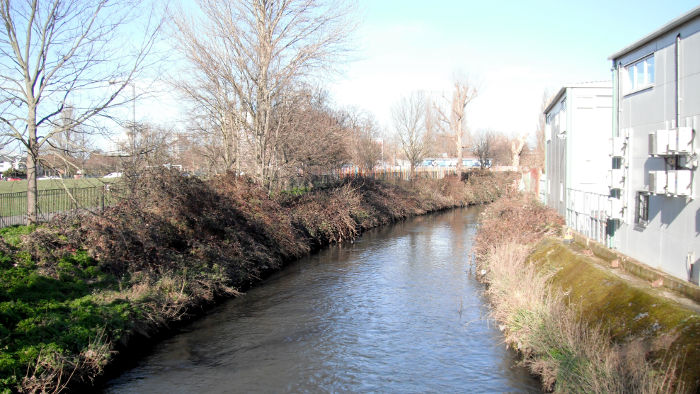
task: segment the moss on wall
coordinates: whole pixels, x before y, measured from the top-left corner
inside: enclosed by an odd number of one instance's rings
[[[569,304],[579,309],[582,320],[610,332],[615,342],[620,344],[631,341],[641,341],[649,358],[661,361],[677,357],[681,378],[690,387],[700,387],[700,315],[695,308],[680,303],[664,294],[662,288],[653,288],[645,281],[626,278],[601,264],[618,257],[592,252],[588,249],[570,247],[555,239],[546,239],[539,243],[529,258],[539,269],[552,274],[550,281],[554,288],[567,293]]]

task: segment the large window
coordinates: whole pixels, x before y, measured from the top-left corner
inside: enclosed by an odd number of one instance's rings
[[[630,93],[644,89],[653,86],[655,79],[654,55],[652,55],[625,66],[623,76],[625,93]]]

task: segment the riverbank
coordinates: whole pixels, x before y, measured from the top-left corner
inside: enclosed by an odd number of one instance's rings
[[[151,337],[199,313],[222,297],[235,296],[285,264],[329,243],[349,241],[366,229],[409,217],[439,210],[493,201],[513,187],[514,174],[474,172],[467,179],[419,180],[411,184],[393,184],[364,179],[350,179],[320,188],[296,190],[271,197],[261,188],[247,179],[225,176],[205,182],[160,169],[128,184],[124,201],[100,214],[87,213],[59,219],[37,228],[11,228],[0,231],[0,331],[2,335],[0,357],[0,388],[4,391],[50,391],[89,386],[118,356],[126,354],[137,339]]]
[[[552,211],[532,200],[516,199],[503,199],[489,206],[484,212],[475,247],[479,269],[493,307],[492,313],[505,335],[507,344],[521,352],[523,364],[542,379],[543,389],[559,392],[697,392],[700,375],[697,366],[700,355],[700,316],[695,309],[652,287],[650,283],[637,281],[632,275],[612,271],[611,264],[601,264],[594,252],[581,245],[566,245],[559,238],[563,221]]]

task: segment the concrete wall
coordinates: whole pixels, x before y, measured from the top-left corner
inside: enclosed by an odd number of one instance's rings
[[[649,195],[649,219],[646,225],[635,224],[635,200],[637,192],[648,190],[649,180],[648,172],[652,170],[663,170],[667,167],[663,158],[649,156],[648,133],[676,127],[676,77],[675,44],[677,34],[681,36],[679,85],[681,98],[679,102],[680,126],[689,126],[695,129],[694,145],[695,153],[700,152],[698,130],[700,126],[700,18],[696,18],[681,27],[662,35],[657,39],[642,47],[613,60],[614,77],[619,79],[626,65],[653,53],[655,66],[655,84],[650,88],[629,94],[621,90],[616,91],[618,116],[615,134],[620,135],[628,133],[629,137],[625,158],[627,164],[625,185],[621,196],[626,205],[623,221],[614,236],[613,245],[623,253],[684,280],[691,280],[697,283],[700,270],[700,179],[697,168],[693,171],[694,198]],[[688,262],[694,263],[695,267],[692,278]]]

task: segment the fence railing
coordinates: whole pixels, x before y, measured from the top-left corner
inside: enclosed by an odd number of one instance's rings
[[[119,198],[119,194],[115,193],[114,186],[104,185],[106,186],[59,189],[49,189],[37,191],[38,221],[49,221],[54,215],[80,209],[91,210],[101,210],[108,206],[113,205]],[[20,192],[4,193],[0,194],[0,227],[25,224],[27,220],[27,191]]]
[[[611,210],[611,203],[608,195],[598,193],[567,188],[566,213],[566,225],[589,238],[607,245],[609,240],[607,228],[609,215],[608,214]]]

